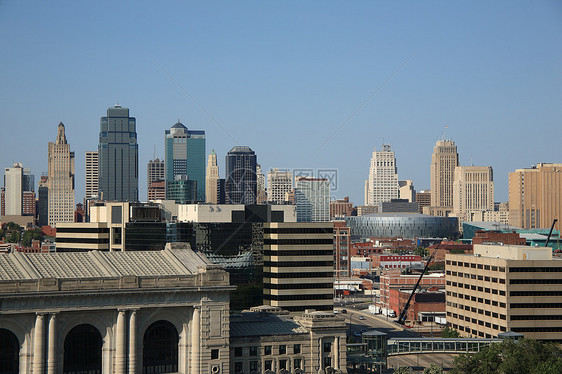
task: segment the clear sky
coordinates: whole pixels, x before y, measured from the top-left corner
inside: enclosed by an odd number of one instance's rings
[[[58,122],[65,123],[67,138],[76,154],[76,203],[84,197],[84,152],[97,149],[100,116],[105,116],[107,108],[119,102],[137,119],[140,167],[139,198],[146,200],[146,164],[154,155],[164,157],[164,132],[179,119],[188,128],[207,131],[207,152],[217,150],[221,176],[224,176],[224,156],[235,145],[248,145],[255,151],[264,172],[273,167],[338,169],[339,186],[333,194],[338,199],[348,195],[356,205],[362,205],[371,152],[386,142],[396,151],[399,179],[413,179],[416,190],[428,189],[432,147],[443,132],[457,143],[461,165],[493,166],[497,201],[507,201],[507,173],[540,162],[562,162],[562,1],[284,1],[187,2],[181,1],[13,1],[0,1],[0,168],[20,161],[38,177],[47,170],[47,143],[55,139]]]

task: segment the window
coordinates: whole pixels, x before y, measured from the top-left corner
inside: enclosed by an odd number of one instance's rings
[[[250,372],[257,372],[258,370],[258,361],[250,361]]]
[[[252,356],[257,356],[258,347],[256,346],[250,346],[249,349],[249,355]]]
[[[272,353],[272,346],[265,346],[264,349],[264,355],[271,355]]]
[[[243,371],[243,362],[235,362],[234,365],[234,370],[235,374],[241,374]]]
[[[241,347],[235,347],[234,352],[235,350],[234,354],[235,352],[235,357],[241,357],[243,354],[243,348]]]
[[[211,359],[219,359],[219,350],[217,349],[212,349],[211,352]]]
[[[331,357],[324,357],[323,360],[323,368],[325,369],[327,367],[331,366]]]
[[[297,359],[293,359],[293,368],[296,369],[301,369],[302,361],[300,358],[295,358]]]
[[[266,360],[264,363],[264,369],[267,370],[272,370],[272,360]]]
[[[286,359],[282,359],[280,360],[279,361],[279,370],[286,369],[287,369],[287,361]]]
[[[294,344],[294,348],[293,353],[296,354],[300,354],[301,352],[301,345],[299,344]]]
[[[330,353],[331,351],[331,342],[325,342],[323,345],[323,352],[326,353]],[[328,366],[330,366],[329,364]]]
[[[282,355],[286,354],[286,345],[280,345],[279,348],[279,354]]]

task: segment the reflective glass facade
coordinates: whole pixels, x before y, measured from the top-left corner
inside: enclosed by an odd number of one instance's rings
[[[225,201],[226,204],[256,204],[257,200],[257,176],[256,172],[257,164],[257,158],[255,152],[246,146],[236,146],[229,151],[226,157]]]

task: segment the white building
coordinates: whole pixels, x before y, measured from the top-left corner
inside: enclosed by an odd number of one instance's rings
[[[270,170],[267,174],[267,196],[269,202],[279,204],[283,204],[286,200],[286,195],[292,191],[293,187],[293,181],[292,183],[293,176],[291,171],[285,170],[280,170],[276,168]]]
[[[374,205],[381,202],[386,202],[399,198],[399,191],[398,178],[395,154],[391,150],[391,146],[384,144],[382,151],[373,150],[369,172],[369,176],[365,183],[365,205]]]
[[[218,204],[218,196],[217,185],[219,178],[219,170],[217,162],[217,155],[213,149],[208,158],[206,173],[206,203]]]
[[[467,166],[462,167],[456,167],[454,171],[453,186],[453,211],[457,217],[466,220],[464,215],[468,215],[472,212],[494,211],[494,191],[493,172],[491,167]]]
[[[49,142],[48,147],[48,212],[49,218],[48,222],[49,226],[54,227],[57,222],[74,222],[74,218],[75,188],[74,184],[75,162],[74,152],[70,152],[70,146],[67,142],[64,125],[61,121],[58,126],[57,136],[55,142]]]
[[[329,203],[330,205],[329,185],[327,179],[323,178],[297,177],[296,179],[295,198],[295,203],[297,207],[297,222],[326,222],[330,221]]]
[[[13,215],[18,216],[22,215],[23,184],[23,169],[21,163],[14,163],[12,167],[5,169],[4,182],[5,191],[4,210],[4,214],[7,216]]]
[[[89,199],[99,194],[99,172],[98,151],[87,151],[85,154],[85,183],[86,189],[85,198]]]
[[[218,223],[224,223],[239,222],[238,217],[244,218],[246,206],[242,204],[178,204],[178,209],[177,220],[180,222]],[[266,209],[270,209],[271,212],[277,212],[282,213],[283,217],[282,222],[296,222],[297,218],[295,205],[271,205],[267,206],[262,206]]]

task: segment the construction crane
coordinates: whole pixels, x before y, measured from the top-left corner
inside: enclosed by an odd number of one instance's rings
[[[550,239],[551,236],[554,228],[557,221],[557,219],[554,219],[548,236],[547,239],[545,246],[546,247],[548,246]]]
[[[441,243],[439,243],[436,247],[433,252],[430,256],[421,274],[413,288],[411,293],[407,301],[396,322],[402,325],[404,325],[408,309],[412,299],[420,283],[423,276],[427,270],[430,264],[438,250]]]

